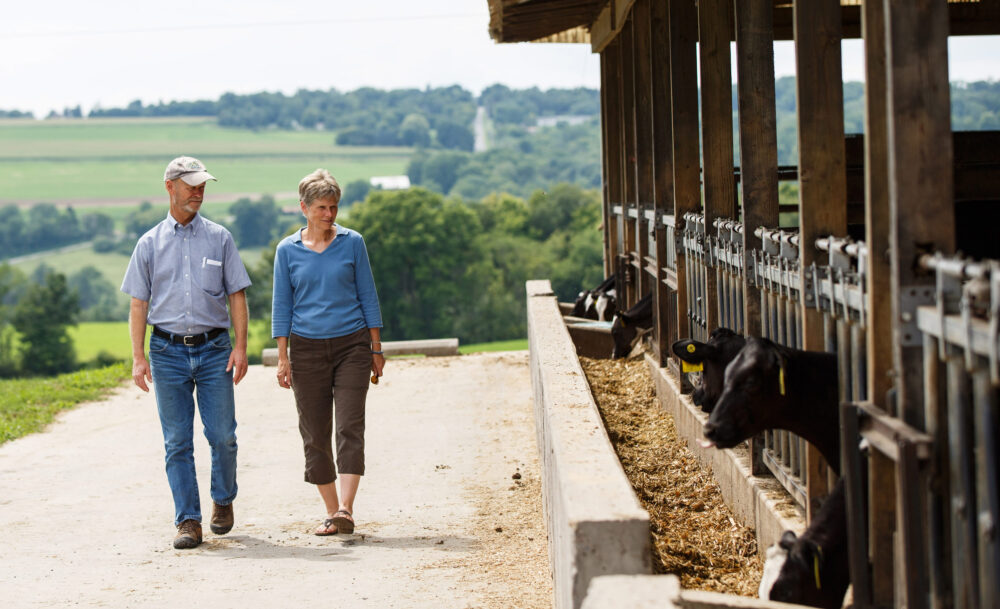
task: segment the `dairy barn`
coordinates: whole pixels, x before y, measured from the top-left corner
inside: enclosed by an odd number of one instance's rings
[[[588,43],[601,62],[604,270],[613,281],[620,312],[652,295],[651,331],[638,336],[659,401],[703,464],[710,467],[737,519],[756,530],[760,550],[780,540],[787,525],[760,481],[778,482],[801,513],[799,543],[812,532],[843,546],[843,566],[852,587],[844,601],[858,608],[991,608],[1000,606],[998,447],[1000,381],[1000,131],[952,131],[948,38],[1000,35],[1000,3],[996,0],[798,0],[490,0],[490,34],[497,43]],[[675,577],[650,574],[649,522],[610,449],[577,357],[588,332],[573,331],[545,280],[527,283],[529,334],[539,442],[544,466],[544,498],[557,607],[767,607],[773,602],[681,589]],[[730,449],[698,444],[710,416],[689,399],[698,381],[680,355],[720,340],[719,327],[746,342],[726,371],[710,425],[713,434],[740,421],[752,435]],[[798,165],[779,165],[777,153],[774,42],[795,41]],[[864,41],[864,133],[845,133],[841,41],[852,37]],[[786,403],[799,409],[829,407],[824,450],[789,430],[788,415],[765,410]],[[838,560],[811,544],[817,590],[821,571]],[[798,185],[797,202],[779,205],[779,182]],[[742,418],[725,420],[742,403]]]

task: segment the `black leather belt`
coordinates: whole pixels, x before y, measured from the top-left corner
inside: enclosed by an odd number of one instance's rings
[[[161,337],[175,343],[183,344],[186,346],[197,346],[213,339],[228,330],[225,328],[218,328],[212,329],[204,333],[192,335],[186,335],[172,334],[154,326],[153,329],[153,334]]]

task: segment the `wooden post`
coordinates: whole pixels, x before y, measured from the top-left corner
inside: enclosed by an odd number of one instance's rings
[[[629,279],[623,278],[624,294],[619,294],[619,305],[623,310],[629,307],[639,299],[636,295],[637,275],[631,262],[635,255],[637,240],[637,221],[630,217],[629,210],[637,210],[637,184],[634,81],[633,21],[630,15],[619,35],[620,42],[621,74],[622,79],[620,112],[622,122],[624,171],[623,176],[624,196],[623,200],[624,246],[624,254],[627,260],[626,269]]]
[[[773,2],[769,0],[744,0],[735,2],[736,46],[738,81],[737,85],[740,125],[740,153],[742,204],[744,267],[743,275],[745,335],[762,336],[760,289],[750,282],[754,276],[752,251],[760,249],[761,241],[754,233],[758,226],[777,227],[779,223],[774,58]],[[766,472],[762,457],[762,440],[754,437],[751,441],[752,468],[754,475]]]
[[[947,59],[948,9],[945,0],[884,0],[887,59],[887,129],[892,315],[894,342],[893,357],[898,414],[903,421],[918,429],[924,430],[924,397],[921,335],[916,326],[916,307],[932,299],[934,276],[919,269],[916,260],[921,254],[937,250],[949,255],[954,252],[953,143],[950,125],[950,102]],[[906,562],[923,555],[924,544],[919,531],[900,522],[897,532],[896,581],[900,583],[895,605],[918,609],[927,605],[927,579],[925,569],[918,563],[909,569]],[[914,507],[919,514],[921,506],[905,506],[907,498],[901,492],[897,497],[897,514],[905,515]],[[900,469],[897,482],[907,474]]]
[[[713,221],[717,218],[734,218],[736,214],[733,163],[732,85],[730,47],[731,34],[733,30],[733,15],[732,0],[698,0],[699,41],[702,108],[703,171],[705,200],[705,236],[714,235]],[[709,267],[707,282],[707,329],[709,333],[719,325],[718,290],[716,283],[717,270]],[[710,240],[706,238],[706,249]]]
[[[774,60],[773,2],[769,0],[744,0],[735,3],[739,117],[740,121],[740,156],[743,224],[744,228],[744,316],[747,336],[761,336],[761,315],[759,289],[745,281],[752,276],[750,251],[761,248],[761,240],[753,234],[758,226],[777,227],[779,222]]]
[[[683,217],[685,213],[698,211],[701,205],[700,175],[697,62],[696,52],[698,25],[697,12],[695,0],[669,0],[670,85],[671,89],[674,213],[678,232],[683,226]],[[682,247],[677,249],[677,320],[678,336],[683,339],[692,336],[687,313],[687,297],[685,257]]]
[[[841,13],[839,0],[797,0],[794,6],[794,23],[796,50],[800,202],[799,212],[800,257],[803,291],[801,296],[803,349],[819,351],[824,350],[823,315],[816,307],[812,287],[811,265],[817,260],[816,238],[832,235],[845,236],[847,228],[847,207],[841,57]],[[807,474],[808,516],[810,520],[828,491],[827,467],[818,451],[810,444],[807,454]]]
[[[863,3],[862,28],[866,54],[865,109],[865,197],[866,243],[868,250],[866,275],[867,325],[867,394],[874,405],[892,414],[886,395],[891,388],[892,350],[892,324],[891,301],[883,296],[890,292],[888,172],[887,162],[886,69],[885,25],[884,10],[881,0],[869,0]],[[876,607],[891,607],[893,599],[893,549],[891,532],[895,529],[895,484],[882,484],[876,493],[869,495],[869,551],[871,570],[865,569],[872,598],[868,599]],[[891,462],[873,450],[869,474],[871,480],[883,479],[890,475]]]
[[[659,365],[665,366],[669,357],[669,346],[678,339],[676,321],[671,315],[671,292],[665,282],[666,249],[667,245],[666,227],[662,223],[662,214],[674,212],[673,156],[671,118],[669,21],[667,2],[652,2],[650,20],[651,40],[652,89],[653,177],[653,205],[656,216],[656,275],[653,289],[657,332],[656,341],[659,351]]]
[[[621,136],[619,58],[619,44],[614,40],[602,52],[602,95],[605,106],[602,114],[604,121],[606,138],[605,145],[608,156],[605,163],[607,168],[606,187],[608,202],[608,211],[606,231],[608,237],[606,267],[606,277],[614,273],[618,270],[618,256],[621,252],[621,244],[618,238],[621,218],[611,213],[614,205],[622,205],[623,201],[622,168],[623,164]]]
[[[645,296],[654,287],[656,276],[650,277],[646,271],[646,258],[651,254],[649,246],[649,227],[644,211],[652,206],[654,193],[653,168],[652,95],[650,0],[636,0],[632,10],[634,63],[635,67],[634,96],[635,101],[637,200],[638,217],[636,222],[637,230],[637,299]]]

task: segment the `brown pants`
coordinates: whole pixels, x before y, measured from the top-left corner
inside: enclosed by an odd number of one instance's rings
[[[291,334],[289,338],[292,387],[294,391],[299,418],[299,429],[304,442],[305,464],[305,481],[314,484],[328,484],[336,479],[331,440],[334,417],[336,421],[336,451],[337,466],[341,473],[364,475],[364,461],[365,403],[372,359],[370,351],[370,332],[365,328],[349,335],[326,339],[311,339]]]

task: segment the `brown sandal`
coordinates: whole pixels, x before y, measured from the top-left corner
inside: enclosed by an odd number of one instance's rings
[[[335,516],[327,521],[337,526],[338,532],[348,534],[354,533],[355,523],[350,512],[344,509],[336,511]]]
[[[335,526],[334,519],[327,519],[323,521],[322,526],[323,530],[321,532],[318,528],[314,533],[315,535],[320,536],[325,536],[334,535],[339,533],[339,527]],[[331,532],[330,530],[331,526],[335,528]]]

